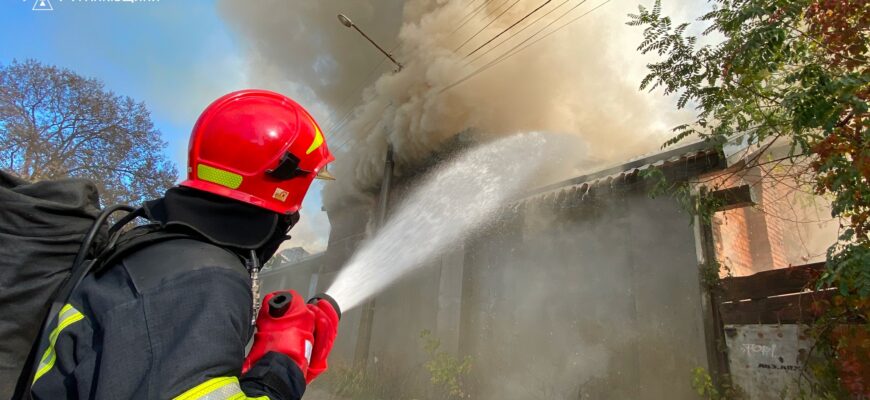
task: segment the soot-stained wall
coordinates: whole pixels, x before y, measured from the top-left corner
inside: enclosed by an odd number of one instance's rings
[[[695,233],[689,217],[671,197],[649,198],[649,188],[635,171],[591,184],[573,182],[520,202],[502,212],[497,222],[376,297],[367,366],[397,387],[418,386],[424,394],[429,381],[424,365],[428,359],[419,333],[430,330],[441,343],[440,349],[461,358],[471,357],[473,368],[464,381],[464,390],[476,399],[592,399],[615,398],[660,399],[696,399],[691,383],[693,367],[708,367]],[[365,212],[344,210],[330,216],[336,236],[317,267],[287,268],[270,273],[274,276],[285,274],[299,287],[305,288],[316,273],[318,290],[325,290],[353,247],[342,241],[344,237],[363,239]],[[360,309],[345,312],[331,363],[347,366],[354,358],[360,317]],[[669,162],[664,168],[677,172],[677,180],[719,168],[716,154]]]
[[[526,399],[531,398],[582,399],[591,398],[685,399],[696,398],[691,387],[691,369],[707,365],[694,234],[688,218],[670,198],[650,199],[642,184],[612,186],[597,186],[587,192],[528,202],[497,227],[477,239],[466,254],[464,270],[460,353],[470,355],[481,368],[473,369],[472,380],[478,399]]]

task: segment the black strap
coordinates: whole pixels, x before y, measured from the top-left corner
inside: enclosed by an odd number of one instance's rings
[[[89,273],[100,274],[110,267],[119,264],[125,256],[133,254],[150,246],[165,242],[169,243],[180,240],[196,242],[192,244],[192,248],[202,250],[197,252],[200,258],[193,257],[183,262],[172,262],[176,266],[187,266],[204,265],[203,260],[214,266],[238,265],[241,271],[247,275],[244,265],[238,256],[222,247],[210,243],[204,238],[189,230],[169,231],[159,224],[155,224],[140,226],[122,234],[122,227],[138,217],[145,215],[141,208],[135,210],[125,206],[114,206],[104,210],[94,223],[80,250],[70,276],[54,297],[39,334],[32,346],[17,384],[12,400],[32,400],[31,385],[35,371],[36,358],[45,333],[53,318],[68,301],[71,294]],[[91,251],[92,243],[97,231],[101,228],[108,216],[116,211],[129,209],[130,212],[108,230],[109,240],[106,246],[92,260],[84,260]],[[150,268],[136,268],[136,272],[129,274],[138,286],[145,285],[162,275],[158,270],[149,271]],[[213,251],[216,246],[221,252]],[[128,265],[124,267],[128,267],[128,273],[132,272]],[[178,252],[179,255],[191,253]]]
[[[122,225],[132,221],[137,216],[143,215],[141,208],[137,209],[124,205],[115,205],[106,208],[98,215],[85,237],[73,262],[69,276],[54,295],[39,331],[26,359],[12,396],[12,400],[32,400],[31,385],[35,372],[36,359],[43,338],[54,317],[67,302],[72,292],[89,272],[97,260],[85,260],[91,252],[95,241],[109,217],[117,211],[127,211],[128,215],[121,219],[109,229],[110,233],[121,229]]]
[[[159,224],[138,227],[126,234],[126,237],[120,240],[113,246],[104,250],[98,257],[98,263],[93,268],[92,273],[99,274],[105,272],[108,268],[117,264],[126,256],[151,245],[174,239],[191,238],[190,234],[183,232],[167,232]]]

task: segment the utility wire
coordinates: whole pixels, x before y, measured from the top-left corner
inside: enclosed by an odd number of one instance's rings
[[[467,2],[465,7],[463,8],[466,9],[467,9],[476,2],[478,1],[476,0],[471,0]]]
[[[336,151],[342,148],[354,139],[353,135],[347,134],[343,141],[336,146]],[[380,118],[375,118],[364,127],[360,132],[368,132],[372,128],[374,124],[380,121]],[[379,111],[376,115],[381,115],[393,104],[390,102]]]
[[[551,2],[553,0],[547,0],[539,6],[530,12],[508,27],[474,50],[465,57],[467,57],[472,55],[496,39],[516,26],[527,18],[532,15]]]
[[[350,112],[354,111],[359,105],[357,103],[349,112],[348,117],[346,117],[342,123],[337,129],[337,131],[341,131],[344,127],[346,125],[352,120]],[[347,141],[353,135],[349,132],[348,132],[334,138],[334,141],[337,142],[341,141],[343,143]]]
[[[335,121],[335,123],[331,124],[327,132],[335,132],[330,139],[330,141],[335,142],[339,140],[342,135],[340,130],[349,122],[353,112],[363,100],[361,99],[350,108],[347,111],[341,118]],[[373,82],[370,79],[386,61],[388,57],[383,57],[379,63],[372,69],[362,81],[355,91],[350,93],[345,104],[352,99],[352,96],[359,93],[364,86]],[[390,53],[392,53],[398,47],[398,43],[391,48]]]
[[[484,0],[481,4],[474,9],[466,18],[463,18],[463,21],[447,36],[449,37],[456,33],[460,29],[482,10],[488,3],[493,0]]]
[[[498,57],[462,78],[450,84],[437,93],[440,94],[460,84],[485,71],[512,56],[520,52],[546,38],[576,21],[595,11],[599,8],[610,2],[612,0],[606,0],[591,9],[538,38],[534,39],[536,36],[563,18],[577,8],[589,0],[582,0],[577,4],[569,9],[521,42],[516,45]],[[351,141],[351,137],[340,144],[336,151],[341,149]],[[380,119],[376,119],[361,131],[367,132],[375,122],[380,122]],[[381,114],[389,107],[389,103],[386,108],[385,106],[379,114]],[[533,39],[532,43],[527,43]]]
[[[500,56],[462,78],[450,84],[437,93],[440,94],[460,84],[485,71],[510,57],[520,52],[557,32],[600,8],[612,0],[606,0],[591,9],[527,44],[525,44],[531,40],[541,32],[560,20],[572,11],[589,0],[582,0],[582,1],[540,29],[530,36],[507,51]],[[352,137],[348,137],[345,141],[338,145],[335,151],[338,152],[351,142]],[[365,132],[374,127],[373,125],[381,121],[381,118],[376,118],[361,132]],[[390,103],[381,110],[378,114],[382,114],[393,103]]]
[[[353,120],[353,114],[348,114],[348,118],[344,119],[343,123],[336,128],[339,132],[348,124]],[[336,138],[336,141],[340,140],[344,141],[342,143],[346,142],[348,139],[352,138],[352,134],[348,131],[347,133],[343,134],[340,138]],[[361,105],[362,99],[356,104],[355,104],[354,108],[350,110],[351,112],[357,109]]]
[[[534,37],[539,33],[566,15],[577,6],[568,11],[525,40],[516,45],[499,57],[479,68],[473,72],[447,86],[438,93],[442,93],[464,82],[518,53],[533,45],[541,40],[562,29],[568,25],[582,18],[606,4],[612,0],[605,0],[597,6],[575,18],[562,25],[556,29],[538,38],[524,46],[523,45]],[[584,0],[580,4],[584,3],[588,0]],[[523,46],[522,49],[518,47]]]
[[[502,41],[491,47],[486,50],[470,61],[469,60],[468,64],[472,64],[483,57],[521,33],[527,29],[535,25],[544,18],[545,18],[555,11],[561,8],[572,0],[564,0],[563,2],[558,4],[558,5],[542,15],[527,25],[524,26],[519,30],[513,33]]]
[[[365,133],[366,133],[366,137],[370,131],[375,127],[375,125],[381,122],[381,118],[374,118],[370,123],[366,125],[367,126],[359,131]],[[334,151],[338,152],[353,141],[353,136],[348,136],[345,140],[336,147]],[[382,115],[393,103],[389,103],[384,107],[383,107],[377,115]]]
[[[519,2],[519,0],[515,0],[514,2],[497,16],[471,36],[458,46],[454,51],[457,52],[466,44],[472,40],[476,37],[493,23],[496,21]],[[507,0],[501,5],[507,4],[508,0]]]
[[[350,102],[355,94],[359,93],[360,90],[368,83],[370,83],[370,79],[375,72],[384,64],[387,59],[386,57],[383,57],[380,62],[375,65],[371,70],[361,81],[354,91],[349,94],[348,97],[343,104],[342,109],[346,107]],[[334,128],[336,128],[344,120],[349,117],[354,108],[350,108],[340,119],[330,121],[329,127],[326,132],[332,133]]]

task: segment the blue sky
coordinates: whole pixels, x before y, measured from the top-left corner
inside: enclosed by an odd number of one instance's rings
[[[189,132],[199,113],[212,100],[227,92],[246,87],[246,63],[243,44],[238,43],[235,34],[222,20],[213,1],[197,0],[162,0],[158,2],[88,2],[65,0],[49,0],[54,11],[33,11],[34,0],[5,0],[0,5],[0,64],[31,58],[41,62],[71,69],[81,75],[96,78],[104,82],[107,89],[145,103],[152,114],[152,119],[168,143],[167,156],[183,169]],[[308,223],[296,230],[298,238],[294,242],[312,250],[321,250],[328,232],[328,223],[321,210],[320,184],[309,193],[303,208],[303,221],[307,219]]]

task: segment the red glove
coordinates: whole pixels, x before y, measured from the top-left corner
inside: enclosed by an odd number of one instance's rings
[[[319,375],[327,369],[327,358],[333,346],[337,333],[340,316],[338,315],[337,311],[329,300],[315,297],[308,306],[315,316],[314,339],[314,344],[306,379],[307,383],[311,382]]]
[[[257,330],[252,347],[243,364],[243,373],[247,372],[256,362],[270,351],[284,354],[291,358],[299,367],[303,374],[307,376],[309,363],[314,345],[315,313],[305,304],[305,300],[295,290],[274,292],[266,295],[256,321]],[[286,311],[282,315],[270,306],[270,300],[276,296],[292,297],[287,305],[285,300]],[[280,297],[275,300],[283,299]]]

